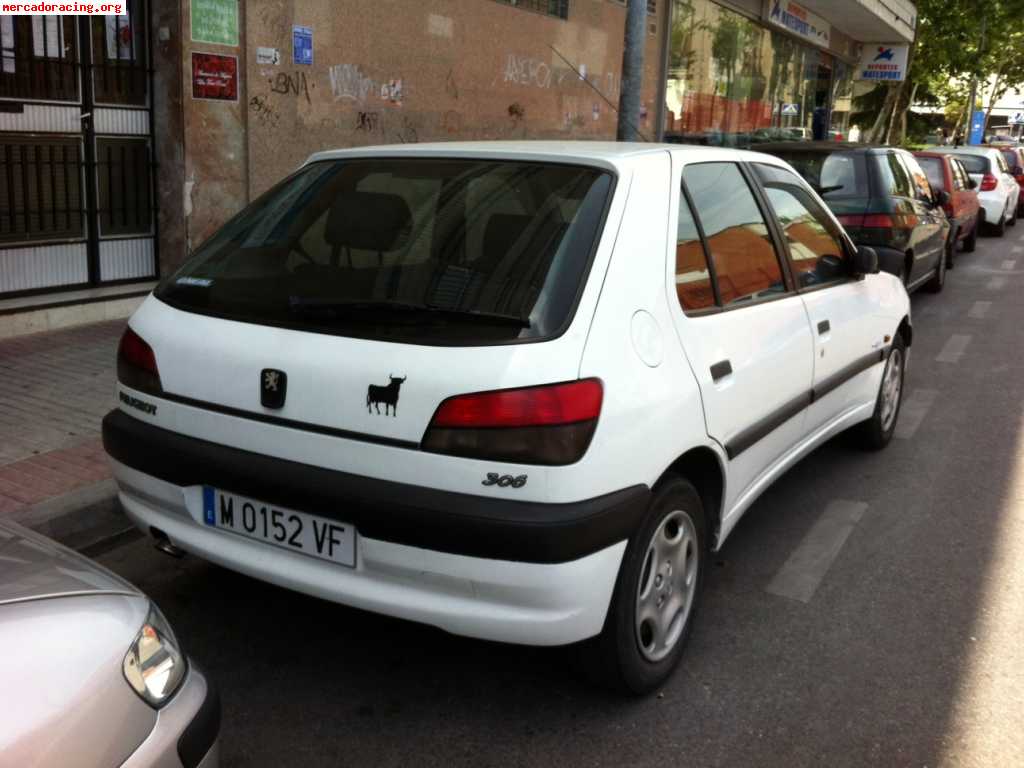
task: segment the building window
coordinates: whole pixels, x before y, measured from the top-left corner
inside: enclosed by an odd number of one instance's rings
[[[99,104],[109,104],[143,106],[147,105],[147,86],[148,80],[147,63],[148,57],[146,36],[144,32],[145,18],[138,0],[130,0],[127,4],[128,15],[116,15],[94,16],[91,20],[94,101]]]
[[[562,19],[568,19],[569,11],[569,0],[495,0],[496,2],[556,17]]]
[[[49,15],[24,16],[0,15],[0,98],[76,101],[78,97],[78,59],[76,17]]]
[[[81,144],[77,138],[24,137],[5,135],[0,142],[0,243],[79,239],[85,236],[82,200],[82,167]]]

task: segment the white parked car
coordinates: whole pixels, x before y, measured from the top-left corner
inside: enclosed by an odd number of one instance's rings
[[[1005,233],[1006,227],[1015,225],[1020,187],[1012,174],[1003,154],[999,149],[980,146],[970,146],[957,148],[941,147],[933,151],[956,155],[967,171],[970,177],[977,185],[976,189],[983,216],[983,223],[987,225],[1000,237]]]
[[[823,203],[786,163],[770,156],[727,149],[658,145],[517,142],[386,147],[320,153],[230,221],[147,299],[130,321],[118,354],[118,409],[105,417],[104,435],[125,510],[140,528],[168,544],[261,579],[348,605],[438,626],[456,634],[533,645],[586,644],[582,652],[598,672],[620,689],[647,692],[670,674],[690,631],[709,552],[718,548],[757,496],[798,459],[838,432],[857,425],[869,446],[883,447],[895,429],[911,332],[908,296],[898,278],[878,272],[875,252],[855,247]]]

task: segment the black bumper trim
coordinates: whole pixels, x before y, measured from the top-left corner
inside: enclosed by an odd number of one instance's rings
[[[204,676],[207,686],[207,694],[200,708],[179,738],[177,745],[178,756],[184,768],[197,768],[217,739],[220,731],[221,715],[221,704],[218,690],[213,686],[208,677]]]
[[[107,453],[119,463],[178,486],[208,485],[271,503],[355,525],[360,536],[458,555],[523,562],[554,563],[573,561],[631,537],[646,509],[651,490],[642,484],[584,501],[560,504],[507,500],[433,489],[326,469],[209,442],[147,424],[115,409],[103,419],[103,442]]]

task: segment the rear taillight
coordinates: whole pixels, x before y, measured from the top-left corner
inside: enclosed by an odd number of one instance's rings
[[[528,464],[561,465],[573,463],[583,456],[593,435],[603,400],[603,387],[597,378],[558,384],[460,395],[445,400],[438,408],[424,436],[423,449],[432,452],[476,458]]]
[[[992,191],[996,189],[998,185],[998,182],[995,176],[987,172],[983,177],[980,187],[979,186],[980,191]]]
[[[838,221],[845,227],[862,227],[864,220],[864,214],[844,214],[837,216]]]
[[[163,391],[155,356],[151,346],[128,326],[121,339],[118,350],[117,367],[117,374],[119,382],[130,388],[157,395]]]

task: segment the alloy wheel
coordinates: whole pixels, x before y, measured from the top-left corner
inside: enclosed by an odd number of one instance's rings
[[[881,392],[882,403],[881,408],[881,424],[883,431],[888,432],[895,420],[899,405],[903,381],[903,353],[898,347],[894,347],[891,351],[884,371]]]

